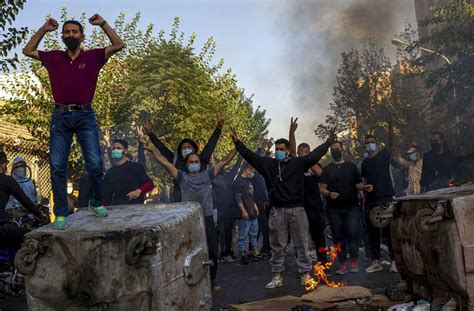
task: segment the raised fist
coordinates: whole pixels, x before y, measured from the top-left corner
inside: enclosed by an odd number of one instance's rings
[[[53,18],[49,18],[45,23],[43,26],[44,29],[49,32],[55,31],[57,29],[59,25],[57,21]]]
[[[93,16],[89,18],[89,22],[93,25],[101,25],[105,24],[105,20],[98,14],[94,14]]]

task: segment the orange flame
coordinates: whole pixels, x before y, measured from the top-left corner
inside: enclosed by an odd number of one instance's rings
[[[313,268],[313,272],[316,278],[316,280],[312,277],[309,274],[306,279],[306,291],[312,291],[316,289],[319,285],[323,283],[330,287],[342,287],[345,285],[341,282],[334,282],[329,281],[326,271],[329,271],[332,266],[337,258],[337,254],[341,251],[341,244],[336,244],[338,245],[333,245],[328,248],[320,248],[319,251],[322,252],[328,252],[330,257],[329,261],[325,263],[319,262],[316,263]]]

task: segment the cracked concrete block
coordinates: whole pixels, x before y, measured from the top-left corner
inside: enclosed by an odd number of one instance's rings
[[[25,274],[25,281],[29,311],[66,310],[204,310],[211,310],[211,297],[208,256],[203,214],[201,208],[197,203],[186,202],[167,205],[138,205],[112,207],[107,218],[98,218],[86,211],[81,211],[68,217],[68,228],[64,231],[53,230],[51,224],[27,234],[24,245],[16,257],[19,271]]]

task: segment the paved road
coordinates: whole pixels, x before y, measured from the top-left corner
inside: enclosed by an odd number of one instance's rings
[[[286,269],[283,275],[284,286],[277,289],[268,290],[264,288],[266,283],[270,281],[271,277],[270,265],[268,261],[262,262],[252,262],[248,265],[240,265],[238,262],[234,263],[220,263],[218,273],[218,281],[221,287],[221,291],[213,296],[213,310],[218,310],[227,307],[231,304],[236,304],[261,300],[288,295],[294,295],[299,296],[305,293],[304,288],[299,285],[300,280],[296,277],[297,273],[297,269],[294,254],[290,253],[286,258]],[[360,262],[361,272],[357,273],[349,273],[343,276],[333,276],[333,280],[346,282],[349,285],[361,285],[371,289],[382,288],[399,282],[399,274],[388,273],[388,266],[385,267],[385,271],[376,273],[368,274],[362,270],[370,264],[364,259],[363,254]],[[27,311],[26,301],[25,297],[13,298],[15,299],[0,300],[0,311]]]
[[[302,296],[305,292],[304,288],[299,285],[300,280],[296,277],[297,273],[296,261],[293,254],[286,255],[286,269],[283,276],[283,287],[269,290],[264,288],[266,283],[271,280],[271,271],[269,262],[253,262],[248,265],[244,266],[237,263],[223,263],[219,265],[218,276],[218,282],[221,287],[221,291],[213,296],[213,310],[219,310],[227,307],[231,304],[236,304],[261,300],[288,295]],[[380,272],[368,274],[363,270],[370,264],[364,259],[360,260],[361,273],[348,273],[343,276],[336,276],[332,277],[333,280],[346,282],[347,285],[361,285],[370,289],[383,288],[392,284],[396,284],[400,281],[399,274],[388,272],[389,267],[385,265],[385,270]]]

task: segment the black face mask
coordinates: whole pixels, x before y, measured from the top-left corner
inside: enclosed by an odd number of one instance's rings
[[[63,42],[64,42],[67,48],[68,49],[72,51],[76,49],[80,44],[80,43],[79,39],[71,37],[67,37],[69,38],[63,38]]]
[[[333,158],[336,162],[341,160],[342,156],[342,154],[341,150],[331,150],[331,154]]]
[[[431,145],[431,150],[432,150],[437,153],[441,151],[441,147],[442,147],[440,143],[437,143],[431,142],[430,147]]]

